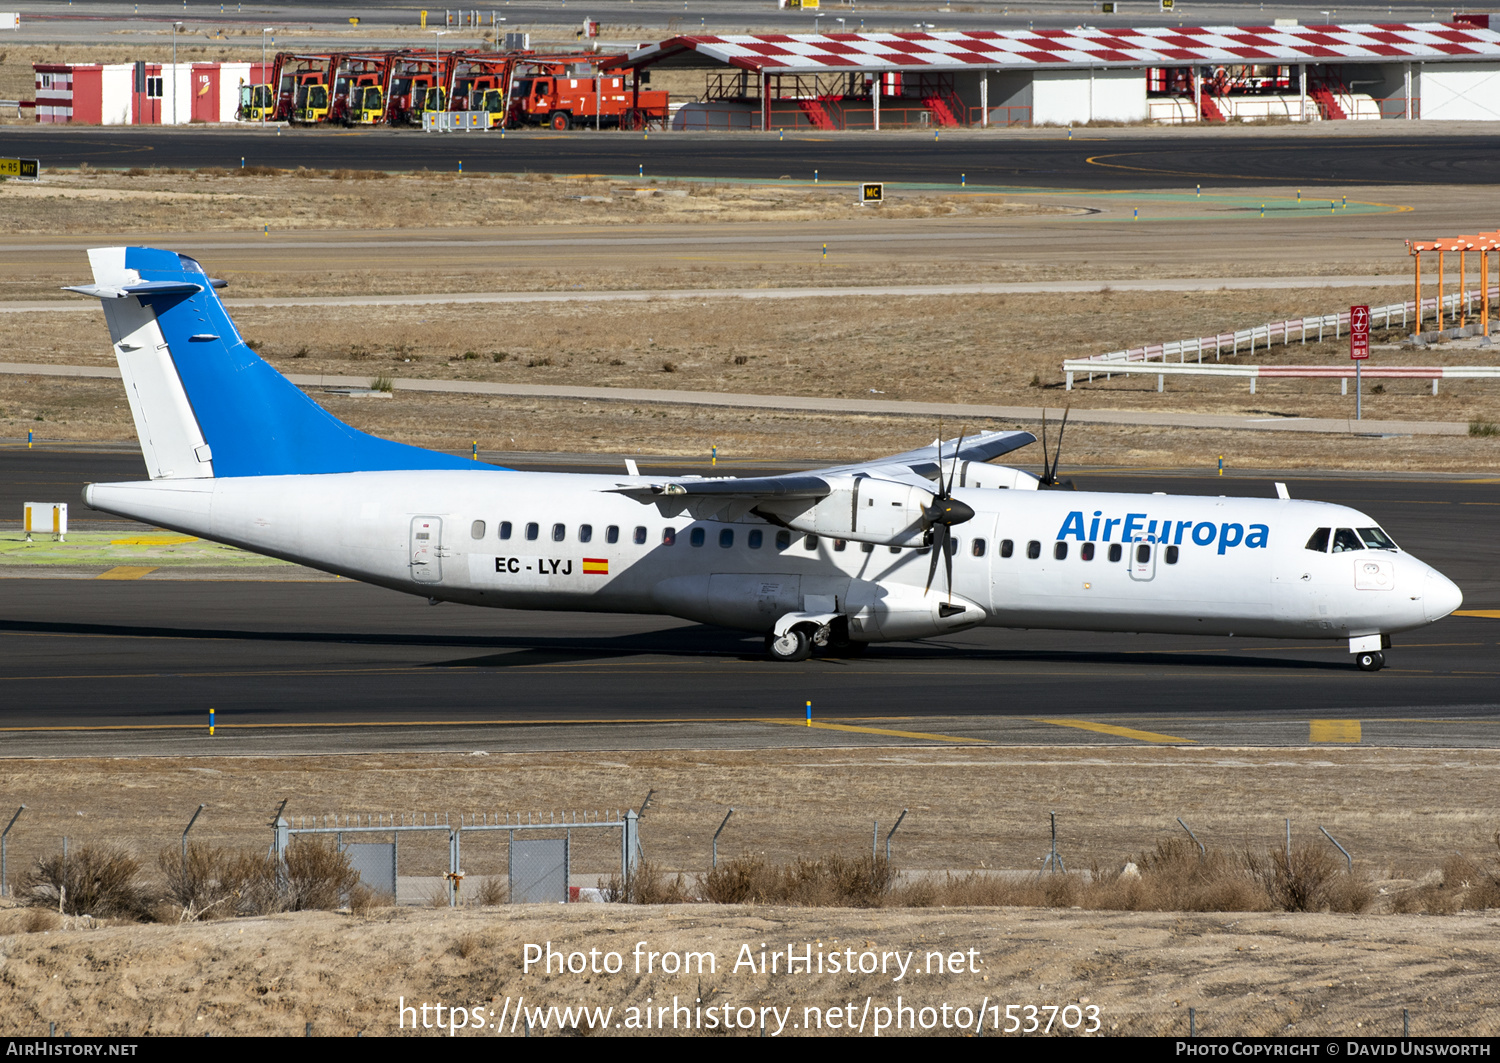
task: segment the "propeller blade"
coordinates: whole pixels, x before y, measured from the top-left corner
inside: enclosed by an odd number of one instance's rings
[[[1046,413],[1044,406],[1041,412],[1042,416],[1041,421],[1041,440],[1044,451],[1044,457],[1043,474],[1041,481],[1044,485],[1048,483],[1051,469],[1048,447],[1047,436]]]
[[[1049,479],[1053,484],[1057,483],[1057,476],[1058,466],[1060,462],[1063,436],[1065,432],[1070,406],[1064,408],[1065,410],[1054,450],[1054,459]]]
[[[929,593],[936,571],[939,558],[939,553],[945,551],[948,531],[947,524],[936,524],[934,530],[931,549],[933,550],[930,561],[928,577],[924,591],[924,596]]]
[[[954,551],[949,548],[952,540],[945,537],[943,551],[945,564],[948,598],[948,604],[952,605],[953,575],[953,555]]]
[[[944,495],[947,496],[951,494],[954,481],[956,478],[956,471],[963,440],[967,430],[962,430],[958,438],[949,475],[947,484],[944,488]]]

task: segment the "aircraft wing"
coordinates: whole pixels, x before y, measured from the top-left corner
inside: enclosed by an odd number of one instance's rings
[[[955,461],[986,461],[1035,442],[1036,437],[1028,431],[982,433],[939,442],[926,447],[866,462],[767,477],[683,478],[667,482],[644,484],[622,484],[612,490],[647,504],[656,504],[665,517],[688,512],[696,519],[735,520],[761,504],[782,509],[787,502],[804,509],[831,495],[839,483],[866,477],[897,482],[931,491],[939,478],[941,469]]]

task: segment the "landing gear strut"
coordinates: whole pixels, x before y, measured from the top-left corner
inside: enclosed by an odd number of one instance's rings
[[[1379,671],[1384,667],[1385,661],[1383,653],[1378,651],[1372,651],[1355,654],[1356,664],[1360,670],[1371,672]]]

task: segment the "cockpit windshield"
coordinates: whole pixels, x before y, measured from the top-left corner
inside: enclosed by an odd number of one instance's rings
[[[1392,539],[1378,527],[1370,527],[1357,529],[1367,549],[1374,549],[1395,551],[1399,549]]]

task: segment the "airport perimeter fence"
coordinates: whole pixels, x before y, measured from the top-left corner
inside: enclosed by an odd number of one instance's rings
[[[576,866],[585,865],[584,873],[609,874],[626,894],[641,857],[637,810],[599,812],[426,814],[422,813],[381,813],[285,818],[279,810],[273,822],[271,852],[283,865],[295,837],[331,838],[367,888],[397,904],[403,900],[402,877],[426,882],[437,876],[401,876],[402,835],[406,835],[407,864],[414,861],[433,866],[434,841],[446,841],[447,865],[440,893],[432,890],[414,897],[408,888],[404,900],[415,903],[459,905],[466,893],[475,893],[488,903],[567,902],[595,896],[598,889],[571,885]],[[469,835],[470,869],[464,869],[465,835]],[[495,887],[502,880],[505,885],[503,893]],[[473,880],[465,892],[464,879]]]

